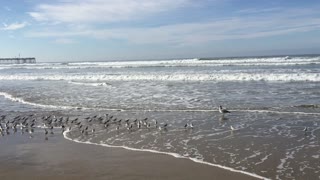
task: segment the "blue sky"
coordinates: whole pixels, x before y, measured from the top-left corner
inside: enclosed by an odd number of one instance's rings
[[[320,53],[320,0],[184,0],[0,0],[0,57],[15,57],[19,55],[24,56],[34,56],[40,61],[80,61],[142,59],[163,59],[204,57],[288,54],[301,54]]]

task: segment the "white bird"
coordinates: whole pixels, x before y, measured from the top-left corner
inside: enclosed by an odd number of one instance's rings
[[[308,131],[308,129],[306,126],[303,131],[306,131],[304,132]]]
[[[228,113],[232,113],[226,109],[223,109],[221,105],[219,107],[219,112],[223,114]]]
[[[192,121],[189,125],[189,126],[192,130],[193,128],[194,127]]]
[[[236,129],[231,125],[230,128],[232,131]]]

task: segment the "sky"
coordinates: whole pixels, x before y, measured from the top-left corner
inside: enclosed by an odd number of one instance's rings
[[[175,59],[209,57],[252,56],[288,54],[320,54],[320,0],[314,0],[0,0],[0,57],[16,57],[20,56],[27,57],[36,57],[38,61],[88,61],[152,59]]]

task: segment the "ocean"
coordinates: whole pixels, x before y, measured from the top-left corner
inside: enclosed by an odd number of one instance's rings
[[[74,119],[78,118],[89,129],[84,135],[78,127],[64,132],[64,137],[75,142],[114,147],[122,147],[130,150],[169,154],[178,158],[187,158],[197,163],[202,163],[262,178],[281,179],[320,179],[320,55],[306,55],[304,56],[283,56],[194,59],[86,62],[19,64],[0,64],[0,115],[6,115],[9,120],[18,115],[34,114],[40,128],[43,124],[41,117],[53,115],[59,117]],[[219,104],[232,113],[223,115],[218,112]],[[113,121],[107,128],[102,125],[109,119]],[[87,116],[97,116],[90,122],[86,121]],[[123,122],[129,118],[128,126]],[[136,119],[142,123],[133,123]],[[94,128],[94,132],[88,131]]]

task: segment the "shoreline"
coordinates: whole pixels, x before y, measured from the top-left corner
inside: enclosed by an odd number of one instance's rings
[[[40,179],[81,179],[154,179],[173,179],[171,180],[183,179],[257,179],[251,176],[199,163],[195,163],[186,158],[177,158],[163,154],[149,153],[128,150],[120,148],[111,148],[99,146],[90,146],[80,143],[72,142],[63,138],[62,134],[50,136],[48,140],[43,139],[44,135],[37,130],[34,134],[32,139],[18,134],[14,134],[0,137],[0,145],[3,149],[0,153],[0,176],[1,180],[18,179],[30,180],[35,178]]]
[[[100,144],[87,141],[83,142],[82,141],[74,140],[70,138],[65,135],[70,131],[65,131],[63,134],[64,138],[70,141],[82,144],[85,144],[99,146],[111,148],[119,148],[131,151],[141,152],[156,153],[154,154],[168,155],[173,157],[177,159],[184,159],[192,161],[193,163],[197,163],[210,166],[213,167],[218,168],[232,172],[237,173],[243,174],[252,177],[259,179],[268,179],[268,178],[252,173],[235,169],[217,164],[212,163],[199,160],[195,158],[185,157],[180,155],[176,153],[164,152],[148,149],[141,149],[133,148],[125,146],[119,146],[104,144]]]

